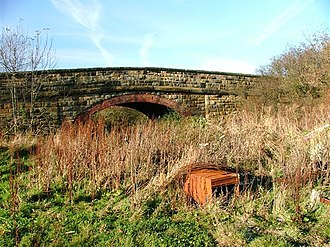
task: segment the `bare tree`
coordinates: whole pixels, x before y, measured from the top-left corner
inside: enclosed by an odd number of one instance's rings
[[[28,32],[23,30],[21,23],[15,29],[7,28],[3,28],[2,30],[0,42],[0,69],[8,75],[6,85],[10,92],[11,98],[12,117],[14,132],[16,133],[19,127],[23,125],[28,128],[32,129],[35,121],[35,113],[34,115],[35,102],[39,91],[44,81],[47,70],[55,67],[56,62],[55,53],[52,47],[52,41],[48,36],[48,29],[38,30],[33,37],[29,36]],[[15,74],[24,71],[24,75],[23,80],[15,78]],[[21,110],[22,106],[26,116],[22,115]]]

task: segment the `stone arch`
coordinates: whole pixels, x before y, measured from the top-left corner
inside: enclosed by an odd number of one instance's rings
[[[110,99],[107,99],[93,106],[86,111],[80,114],[76,117],[75,122],[80,121],[85,121],[89,119],[95,113],[104,109],[116,106],[122,106],[134,109],[139,111],[151,118],[155,117],[160,116],[166,113],[166,110],[170,111],[174,111],[183,116],[188,116],[192,114],[184,108],[174,101],[157,95],[147,94],[126,94],[124,95],[116,96]]]

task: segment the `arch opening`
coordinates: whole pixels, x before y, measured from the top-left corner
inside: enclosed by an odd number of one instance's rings
[[[163,105],[146,102],[131,102],[133,103],[129,103],[119,104],[119,106],[122,106],[130,108],[138,111],[142,113],[148,117],[150,119],[156,119],[161,117],[169,113],[175,111]]]
[[[113,98],[105,100],[104,101],[93,106],[85,112],[81,113],[76,117],[75,121],[85,121],[91,117],[95,113],[104,109],[111,107],[118,106],[127,107],[138,111],[143,113],[149,118],[153,119],[158,118],[167,114],[171,112],[175,112],[182,116],[187,116],[191,113],[182,107],[175,101],[164,98],[157,95],[145,94],[128,94],[126,95],[117,96]]]

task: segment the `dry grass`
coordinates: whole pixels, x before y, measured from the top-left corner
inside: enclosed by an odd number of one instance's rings
[[[223,198],[219,198],[200,211],[210,222],[210,232],[221,246],[248,245],[250,241],[260,245],[267,243],[278,245],[289,242],[301,244],[322,245],[328,241],[324,228],[329,226],[329,214],[324,212],[320,205],[312,205],[309,200],[312,189],[321,190],[329,186],[330,176],[330,128],[326,128],[330,121],[330,108],[328,104],[320,104],[316,107],[284,107],[275,111],[269,107],[258,111],[245,110],[228,118],[221,124],[197,118],[187,118],[180,121],[152,121],[128,127],[113,128],[110,132],[106,132],[102,121],[75,125],[66,122],[57,133],[39,139],[22,136],[17,136],[3,144],[11,149],[24,146],[28,149],[32,142],[36,147],[35,161],[29,168],[27,188],[50,195],[61,192],[69,204],[83,194],[95,199],[106,190],[117,191],[124,191],[130,200],[130,204],[137,219],[144,209],[145,202],[161,196],[163,202],[158,206],[160,211],[163,207],[191,211],[191,205],[187,201],[182,190],[186,174],[192,169],[198,167],[212,167],[236,170],[241,173],[243,190],[239,198],[227,201]],[[309,235],[304,235],[301,226],[308,228]],[[313,217],[317,219],[317,223],[305,223],[306,219],[313,222]],[[311,239],[312,233],[317,237]]]
[[[35,168],[36,182],[46,192],[50,191],[53,185],[58,183],[67,188],[71,200],[73,192],[79,189],[85,190],[94,194],[99,190],[108,189],[113,190],[121,188],[131,195],[154,183],[160,188],[164,189],[171,180],[181,174],[182,167],[188,167],[197,160],[200,154],[199,144],[195,137],[200,135],[196,129],[187,134],[187,129],[169,122],[159,123],[151,121],[143,125],[138,125],[133,127],[113,130],[108,133],[104,131],[103,122],[81,124],[77,126],[68,123],[64,124],[61,130],[55,135],[47,137],[43,142],[39,143],[37,157],[37,164]],[[78,184],[82,188],[77,188]]]
[[[329,155],[330,145],[328,141],[330,136],[329,128],[318,132],[313,132],[317,128],[330,122],[329,108],[326,104],[313,108],[302,108],[292,107],[284,108],[275,115],[269,107],[258,113],[249,111],[243,111],[227,120],[225,124],[214,124],[210,122],[202,125],[195,119],[185,119],[179,123],[170,121],[162,122],[151,121],[147,123],[126,128],[120,128],[105,132],[102,122],[76,125],[65,123],[57,134],[52,135],[39,142],[37,150],[34,182],[46,192],[50,192],[55,184],[61,184],[66,190],[71,200],[76,190],[82,190],[95,195],[97,191],[107,189],[114,190],[119,188],[125,190],[127,194],[135,195],[138,201],[158,191],[164,192],[176,182],[177,189],[176,194],[182,196],[180,192],[184,176],[192,168],[198,166],[206,166],[225,167],[238,170],[243,173],[270,179],[274,189],[279,191],[278,196],[282,198],[282,192],[284,188],[292,193],[288,196],[294,195],[297,213],[300,209],[300,190],[307,185],[314,186],[316,179],[321,177],[320,183],[324,185],[329,183]],[[310,137],[305,136],[312,132]],[[275,202],[277,206],[282,203]]]

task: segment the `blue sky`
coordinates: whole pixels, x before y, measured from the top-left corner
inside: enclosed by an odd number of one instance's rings
[[[24,19],[23,24],[32,35],[34,31],[49,27],[49,33],[53,40],[53,45],[58,58],[57,68],[102,67],[116,67],[120,66],[129,67],[159,67],[209,70],[229,72],[254,73],[256,68],[269,62],[271,57],[281,54],[289,44],[293,45],[303,41],[305,34],[330,27],[330,0],[0,0],[0,9],[1,27],[13,27],[17,25],[20,19]]]

